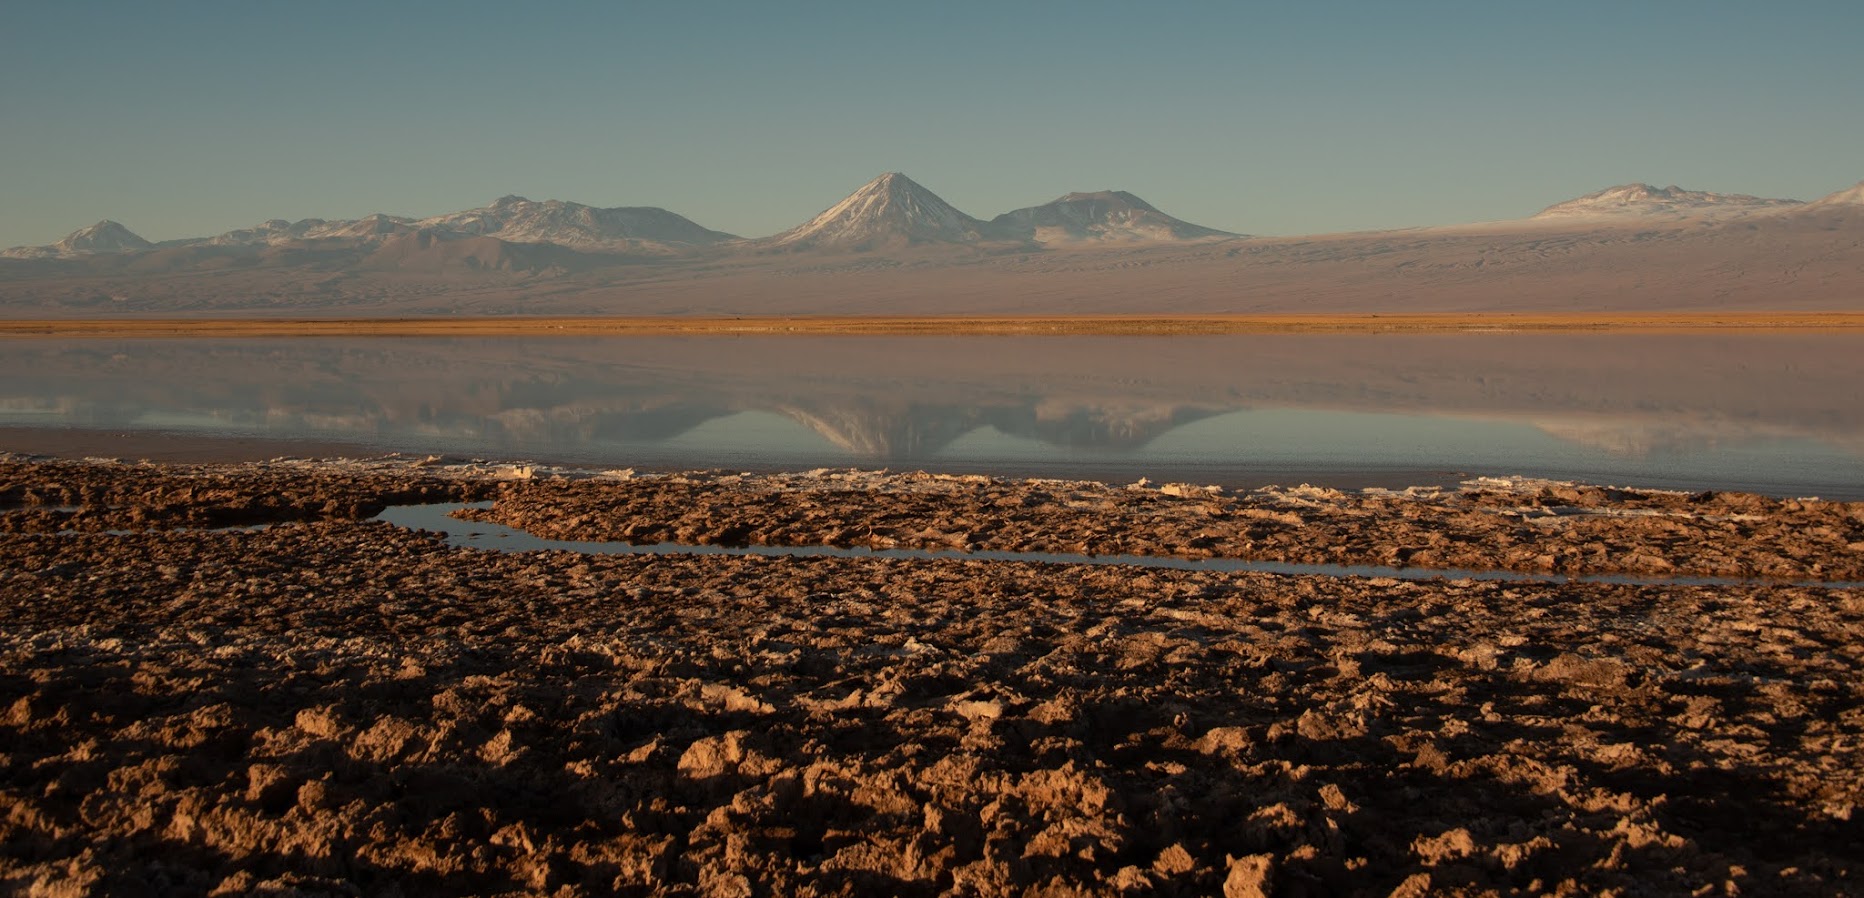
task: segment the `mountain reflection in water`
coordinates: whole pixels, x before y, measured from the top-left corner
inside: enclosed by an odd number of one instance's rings
[[[1217,337],[437,338],[226,340],[26,340],[10,342],[0,365],[0,424],[198,432],[346,440],[394,450],[522,457],[617,466],[712,467],[882,465],[1110,479],[1140,476],[1234,482],[1292,474],[1322,481],[1334,473],[1513,473],[1630,483],[1850,495],[1864,494],[1864,336],[1814,333],[1694,334],[1245,335]]]

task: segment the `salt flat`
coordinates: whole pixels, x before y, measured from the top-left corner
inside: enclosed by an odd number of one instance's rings
[[[699,539],[780,537],[761,516],[779,509],[807,527],[931,540],[980,504],[1010,510],[1001,539],[1147,537],[1163,551],[1233,551],[1198,530],[1213,525],[1253,539],[1321,527],[1352,553],[1404,547],[1442,522],[1491,519],[1494,534],[1516,527],[1504,511],[1582,507],[1613,523],[1606,562],[1690,568],[1734,548],[1763,568],[1858,562],[1859,548],[1800,553],[1798,541],[1864,537],[1858,506],[1501,484],[1463,498],[1270,490],[1216,518],[1228,496],[1071,483],[834,472],[769,480],[711,474],[548,481],[549,471],[398,462],[271,462],[213,467],[39,462],[0,460],[0,696],[5,696],[0,881],[19,890],[54,881],[107,891],[332,891],[377,882],[436,894],[776,891],[788,894],[1177,890],[1467,891],[1842,894],[1852,891],[1864,737],[1857,673],[1864,608],[1857,589],[1295,577],[1012,562],[585,555],[478,551],[367,519],[385,503],[496,498],[494,513],[539,528],[594,533],[661,524],[654,503],[681,501]],[[1676,539],[1671,523],[1708,535],[1728,523],[1772,538]]]

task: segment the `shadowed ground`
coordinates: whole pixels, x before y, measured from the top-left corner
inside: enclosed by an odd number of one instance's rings
[[[10,530],[0,555],[0,881],[13,891],[87,889],[114,894],[869,894],[1008,893],[1329,894],[1446,893],[1844,894],[1855,890],[1863,607],[1858,590],[1388,581],[1003,563],[496,554],[448,547],[438,537],[359,520],[384,502],[488,496],[492,471],[286,464],[192,468],[9,464],[0,492]],[[297,520],[259,532],[195,532],[170,527]],[[858,522],[867,507],[852,494],[818,503]],[[129,526],[62,533],[91,519]]]

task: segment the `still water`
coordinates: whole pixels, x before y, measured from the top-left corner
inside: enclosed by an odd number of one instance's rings
[[[995,561],[1074,565],[1111,565],[1174,570],[1221,572],[1254,572],[1307,576],[1390,578],[1404,580],[1459,579],[1511,582],[1581,582],[1644,585],[1733,585],[1790,582],[1731,577],[1598,574],[1577,575],[1520,573],[1516,571],[1395,567],[1375,565],[1281,562],[1230,558],[1186,559],[1167,556],[1116,555],[978,550],[875,549],[866,547],[686,544],[682,543],[634,544],[623,541],[579,541],[542,538],[519,529],[495,523],[455,518],[451,513],[462,508],[489,508],[492,502],[389,506],[376,519],[404,528],[444,533],[450,546],[504,552],[563,551],[594,555],[700,555],[779,558],[830,558]],[[1789,581],[1797,584],[1835,588],[1864,588],[1864,581]]]
[[[1238,486],[1299,480],[1345,486],[1451,482],[1468,476],[1512,474],[1683,489],[1746,489],[1782,494],[1864,499],[1864,335],[1809,333],[1609,334],[1484,333],[1432,335],[1247,335],[1208,337],[829,337],[391,338],[232,340],[18,340],[0,344],[0,425],[93,428],[128,434],[122,455],[133,456],[135,433],[160,432],[345,441],[395,451],[642,468],[796,468],[852,466],[1103,479],[1185,480]]]

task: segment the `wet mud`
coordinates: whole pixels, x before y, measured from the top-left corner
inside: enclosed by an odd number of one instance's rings
[[[511,483],[536,471],[447,464],[289,462],[179,467],[12,460],[0,468],[0,890],[24,894],[523,895],[1097,894],[1852,894],[1858,890],[1864,734],[1864,591],[1806,586],[1661,586],[1307,577],[1010,562],[482,552],[368,519],[369,509],[409,500],[499,499],[491,511],[599,538],[621,518],[572,506],[644,494],[693,542],[724,532],[698,524],[700,508],[741,525],[780,505],[781,489],[715,502],[706,491],[743,487],[722,475]],[[1068,549],[1066,532],[1140,533],[1167,551],[1209,549],[1166,537],[1238,497],[1040,483],[962,485],[997,497],[1001,530]],[[1460,494],[1458,513],[1585,508],[1737,515],[1755,532],[1842,524],[1849,509],[1737,497],[1555,495],[1536,507],[1519,484]],[[910,527],[895,516],[950,500],[910,475],[820,474],[785,481],[814,528]],[[1390,526],[1392,497],[1290,490],[1281,501],[1331,540]],[[1682,568],[1694,547],[1613,536]],[[1069,505],[1118,492],[1139,495],[1126,512]],[[1854,562],[1837,552],[1795,562],[1834,571]],[[233,522],[276,524],[261,530],[200,530]]]

